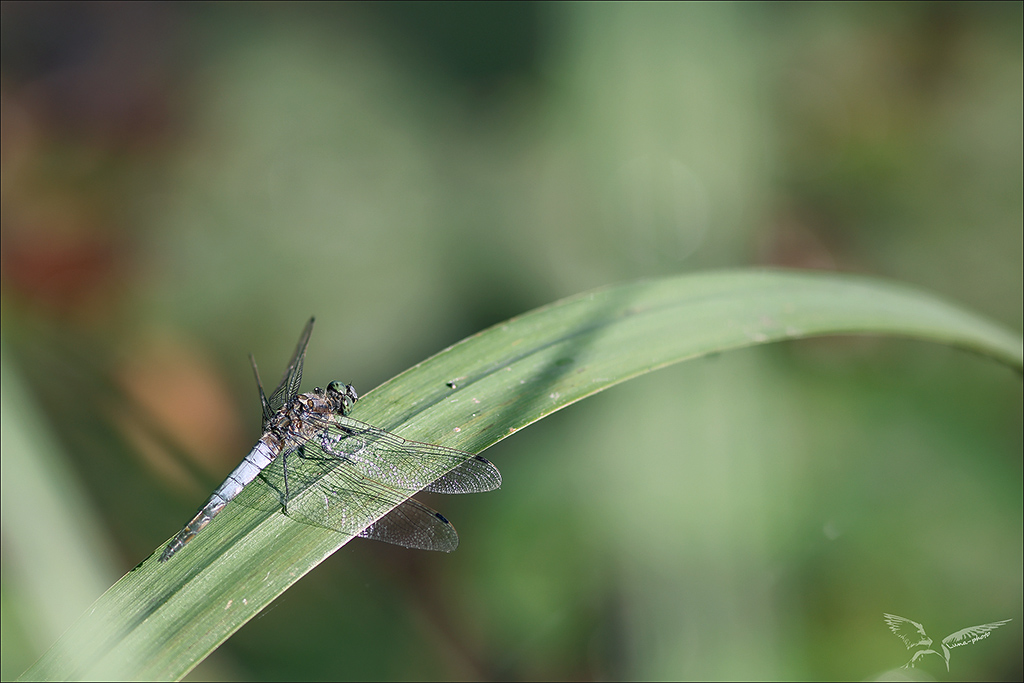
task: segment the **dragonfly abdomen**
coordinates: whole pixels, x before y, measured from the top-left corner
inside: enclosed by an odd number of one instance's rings
[[[189,521],[167,546],[161,555],[160,562],[165,562],[175,553],[199,533],[223,508],[228,503],[215,493],[200,510],[193,519]]]
[[[267,433],[210,497],[193,519],[189,521],[167,546],[161,556],[160,561],[165,562],[175,553],[193,538],[233,499],[239,494],[244,487],[255,479],[263,469],[273,461],[279,448],[267,442],[277,438]]]

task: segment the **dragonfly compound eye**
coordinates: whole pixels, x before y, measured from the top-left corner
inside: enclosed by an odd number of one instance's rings
[[[332,381],[328,386],[328,391],[332,391],[341,394],[347,398],[350,402],[354,403],[358,398],[356,391],[352,385],[347,385],[339,381]]]

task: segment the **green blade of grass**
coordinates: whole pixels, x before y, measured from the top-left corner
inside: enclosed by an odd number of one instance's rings
[[[551,304],[476,334],[399,375],[359,400],[351,416],[409,438],[478,452],[533,422],[580,399],[638,375],[685,359],[778,340],[837,334],[888,334],[957,346],[987,356],[1021,371],[1024,366],[1024,344],[1017,334],[923,292],[876,280],[838,275],[773,271],[727,271],[684,276],[608,287]],[[25,673],[24,678],[178,679],[286,589],[351,538],[295,522],[284,515],[230,505],[207,529],[166,564],[156,562],[160,548],[108,590],[44,657]]]

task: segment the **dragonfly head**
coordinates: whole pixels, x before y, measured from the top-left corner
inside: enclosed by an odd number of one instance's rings
[[[328,393],[338,394],[343,402],[346,408],[352,405],[359,398],[353,386],[337,381],[332,381],[327,386]]]

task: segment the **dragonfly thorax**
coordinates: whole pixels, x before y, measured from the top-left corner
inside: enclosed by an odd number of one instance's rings
[[[285,439],[302,435],[309,422],[329,422],[331,414],[346,415],[358,397],[354,387],[334,380],[326,389],[316,387],[312,391],[296,395],[281,408],[266,425],[265,439],[269,437],[274,438],[276,447],[280,448]]]

